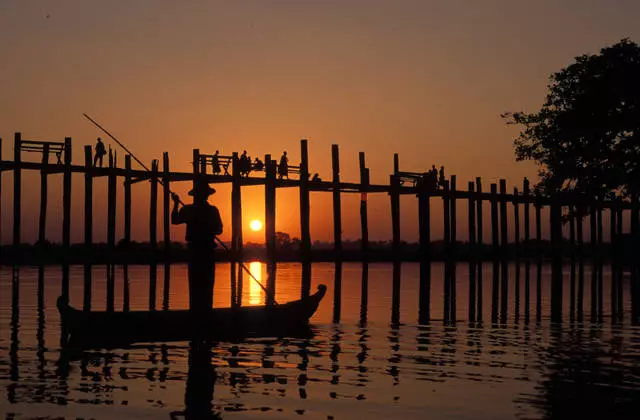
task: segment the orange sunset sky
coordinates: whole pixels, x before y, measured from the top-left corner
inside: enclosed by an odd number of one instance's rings
[[[535,179],[535,164],[515,162],[511,141],[518,131],[505,126],[499,115],[503,111],[534,110],[542,104],[549,75],[568,64],[577,54],[592,53],[625,37],[638,41],[640,4],[637,0],[500,1],[360,0],[168,1],[164,0],[106,1],[68,0],[26,1],[1,0],[0,5],[0,134],[4,159],[12,155],[13,132],[20,131],[26,139],[62,140],[66,136],[73,137],[73,163],[82,164],[82,145],[94,143],[99,131],[81,116],[86,112],[114,133],[146,163],[168,151],[173,169],[188,171],[193,147],[207,153],[247,150],[251,157],[288,150],[292,165],[299,161],[299,138],[309,138],[311,172],[331,179],[331,143],[340,144],[342,180],[358,181],[358,151],[365,151],[373,183],[386,183],[393,168],[393,152],[399,153],[401,170],[422,171],[435,164],[458,176],[459,189],[479,175],[487,185],[504,176],[510,187],[521,186],[523,176]],[[331,194],[311,194],[311,240],[332,240]],[[38,174],[23,176],[23,240],[35,239],[39,193]],[[278,191],[276,229],[299,235],[298,198],[296,190]],[[263,232],[251,233],[248,222],[264,217],[263,188],[253,187],[243,189],[245,241],[263,241]],[[370,198],[370,233],[372,241],[390,238],[389,197],[381,195]],[[148,183],[134,186],[133,239],[148,239]],[[61,176],[50,178],[48,239],[59,242],[61,219]],[[95,240],[106,239],[106,179],[97,179],[94,186]],[[344,239],[360,238],[357,195],[343,196]],[[402,238],[411,242],[417,240],[417,203],[415,197],[402,198]],[[82,241],[83,179],[79,174],[73,178],[73,242]],[[10,241],[12,174],[2,173],[2,243]],[[230,186],[220,186],[213,200],[220,208],[226,229],[223,240],[230,234]],[[433,204],[433,238],[442,237],[440,205]],[[466,207],[460,204],[460,230],[464,230]],[[173,228],[171,238],[182,241],[184,230]],[[175,190],[186,198],[187,185],[175,185]],[[120,199],[117,217],[123,217]]]

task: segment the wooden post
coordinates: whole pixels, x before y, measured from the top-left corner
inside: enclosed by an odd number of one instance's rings
[[[243,246],[242,241],[242,214],[241,191],[241,178],[239,160],[237,152],[233,152],[232,157],[232,194],[231,198],[232,210],[232,244],[231,248],[233,252],[235,261],[241,260],[241,255]]]
[[[272,161],[270,154],[265,154],[265,179],[266,177],[265,186],[265,240],[267,251],[267,255],[270,262],[275,261],[276,248],[275,235],[276,230],[275,226],[276,208],[276,161]]]
[[[308,143],[306,139],[300,140],[301,150],[300,177],[300,190],[299,194],[300,198],[300,212],[301,234],[301,253],[303,261],[310,261],[311,246],[310,227],[310,206],[309,187],[308,183],[309,179],[309,174]]]
[[[570,317],[573,321],[575,314],[576,292],[576,281],[575,246],[575,209],[573,206],[569,206],[569,231],[570,253]]]
[[[490,200],[491,210],[491,218],[492,240],[492,244],[493,258],[497,260],[499,253],[499,239],[498,231],[499,233],[498,222],[498,214],[497,191],[497,184],[492,183],[490,187],[490,192],[491,196]]]
[[[562,295],[563,289],[562,280],[562,235],[561,212],[561,207],[556,198],[552,198],[550,209],[551,235],[552,251],[552,267],[551,302],[551,320],[559,323],[562,319]]]
[[[501,311],[501,321],[505,323],[507,316],[509,298],[508,293],[508,265],[507,261],[508,253],[508,236],[507,213],[506,182],[507,181],[501,178],[499,182],[500,194],[500,203],[499,207],[500,213],[500,230],[501,242],[500,246],[501,266],[501,295],[500,299]]]
[[[131,241],[131,216],[132,212],[131,207],[132,196],[131,185],[132,180],[131,169],[131,155],[126,154],[125,157],[125,169],[124,192],[124,240],[128,247]]]
[[[577,306],[576,310],[578,318],[582,318],[584,303],[584,275],[583,252],[584,241],[583,236],[583,210],[582,207],[576,221],[577,250],[578,264],[578,281],[577,302]]]
[[[530,186],[529,182],[526,177],[523,182],[523,195],[525,199],[523,203],[524,219],[524,240],[525,244],[524,249],[526,256],[529,257],[530,245],[529,243],[530,239],[530,205],[529,201],[530,197]]]
[[[92,242],[93,210],[92,206],[93,194],[93,175],[92,152],[92,146],[87,145],[84,147],[85,169],[84,211],[84,241],[88,252],[91,251]]]
[[[426,261],[430,259],[430,244],[431,240],[430,231],[430,190],[431,186],[426,184],[429,174],[425,173],[422,177],[420,184],[418,195],[418,213],[419,233],[420,261]]]
[[[63,245],[67,254],[70,246],[71,209],[71,174],[72,151],[71,138],[66,137],[64,141],[64,161],[63,184],[63,221],[62,225],[63,241]]]
[[[456,175],[451,175],[449,188],[450,198],[450,210],[451,214],[450,218],[451,228],[451,257],[453,261],[456,261],[457,249],[456,240],[457,242],[457,220],[456,189]],[[455,278],[453,284],[455,288]]]
[[[468,248],[469,270],[469,289],[468,293],[469,305],[469,321],[476,321],[476,270],[475,266],[476,252],[475,240],[476,240],[476,216],[474,189],[474,182],[470,181],[468,184],[468,190],[469,194],[468,201]]]
[[[597,282],[598,277],[597,262],[597,213],[596,208],[592,201],[590,208],[590,239],[591,257],[594,262],[592,266],[591,281],[591,312],[592,320],[595,321],[597,314],[598,291]]]
[[[477,284],[477,309],[476,316],[478,321],[482,321],[483,304],[483,263],[484,253],[483,230],[483,201],[481,196],[482,194],[482,181],[480,177],[476,177],[476,191],[478,195],[478,199],[476,201],[476,208],[477,214],[476,221],[477,229],[476,246],[478,250],[478,256],[476,266],[477,276],[476,280]]]
[[[444,286],[444,306],[443,304],[444,311],[443,318],[445,323],[450,322],[451,310],[451,277],[450,273],[451,267],[450,261],[451,255],[451,219],[450,200],[451,198],[449,192],[450,188],[450,184],[448,180],[444,181],[442,196],[443,202],[444,230],[444,253],[445,263]]]
[[[85,171],[84,175],[85,179],[84,200],[84,241],[86,257],[89,261],[93,251],[92,246],[92,237],[93,213],[92,209],[93,193],[93,176],[92,149],[92,145],[85,145],[84,149]],[[83,310],[89,311],[91,307],[92,295],[92,272],[90,264],[85,264],[84,269],[84,287]]]
[[[107,273],[107,311],[114,312],[115,288],[114,264],[115,242],[115,229],[116,207],[116,178],[114,157],[112,149],[109,149],[108,158],[108,172],[107,187],[108,191],[107,214],[107,230],[108,258],[106,267]]]
[[[492,322],[496,323],[499,300],[499,246],[498,221],[497,185],[493,183],[490,186],[490,205],[492,237],[492,257],[493,261],[492,276],[492,308],[491,313]]]
[[[360,185],[361,191],[360,209],[361,231],[361,248],[362,258],[366,261],[368,257],[369,240],[368,239],[368,218],[367,199],[369,179],[369,170],[365,164],[365,156],[364,152],[359,152]]]
[[[64,141],[64,160],[63,183],[63,214],[62,231],[64,255],[62,270],[62,282],[61,293],[64,298],[68,299],[69,295],[69,268],[70,246],[71,214],[71,170],[72,154],[71,137],[66,137]]]
[[[341,211],[340,180],[339,151],[338,145],[334,144],[332,147],[332,161],[333,183],[333,208],[334,230],[334,250],[336,258],[342,259],[342,234]]]
[[[15,168],[13,173],[14,179],[13,217],[13,243],[14,247],[18,247],[20,245],[21,237],[21,133],[17,132],[14,138],[14,158]]]
[[[450,202],[451,198],[450,193],[450,184],[448,180],[445,180],[443,187],[443,191],[442,195],[443,203],[444,230],[444,246],[446,258],[449,259],[451,250],[451,235],[452,231],[451,226],[451,209]]]
[[[49,144],[45,144],[43,148],[43,152],[41,164],[40,179],[41,177],[41,187],[39,223],[38,241],[40,245],[44,245],[46,233],[47,195],[48,189],[47,185],[48,169]]]
[[[598,316],[602,319],[603,313],[603,298],[604,294],[603,277],[603,263],[602,259],[603,247],[603,239],[602,200],[599,199],[597,209],[597,238],[598,242],[597,251],[597,256],[596,260],[597,262],[598,280],[597,284],[598,288]]]
[[[617,290],[618,283],[617,282],[617,273],[619,268],[617,254],[614,249],[616,242],[617,222],[616,218],[617,212],[613,204],[609,207],[610,221],[610,230],[609,255],[611,266],[611,277],[610,281],[611,283],[610,312],[613,324],[617,321],[617,299],[618,295]],[[572,258],[572,268],[574,266]]]
[[[481,197],[483,191],[482,188],[482,182],[480,177],[476,177],[476,191],[478,195],[478,199],[476,201],[476,205],[477,215],[476,219],[477,229],[477,234],[476,243],[479,247],[483,247],[483,201]]]
[[[508,241],[507,209],[506,186],[506,180],[500,179],[499,183],[500,191],[500,234],[501,238],[500,249],[500,254],[502,259],[506,259],[507,255]]]
[[[451,233],[450,244],[451,242],[450,255],[450,261],[451,265],[450,270],[451,274],[449,284],[451,292],[451,320],[455,322],[457,296],[456,287],[457,281],[455,273],[456,269],[455,264],[457,260],[457,217],[456,194],[456,175],[451,175],[449,188],[450,196],[450,210],[451,214],[450,219]]]
[[[515,255],[518,260],[520,257],[520,223],[519,194],[518,187],[514,187],[514,199],[513,203],[514,215],[514,239]]]
[[[0,222],[2,219],[2,188],[2,157],[2,139],[0,136]],[[2,223],[0,223],[0,244],[2,244]],[[0,251],[2,247],[0,245]],[[0,257],[1,255],[1,250],[0,252]]]
[[[149,239],[153,260],[156,261],[157,239],[157,212],[158,190],[158,161],[154,159],[151,163],[150,182],[150,192],[149,225]]]
[[[524,242],[525,268],[525,301],[524,305],[525,317],[525,322],[529,322],[530,312],[530,256],[531,258],[530,252],[531,248],[530,243],[530,185],[528,179],[524,177],[523,186],[523,193],[524,199],[523,203],[524,209]]]
[[[617,282],[618,286],[617,287],[617,313],[619,321],[622,322],[623,318],[623,273],[622,268],[618,270]],[[623,211],[622,207],[617,209],[617,218],[618,222],[616,228],[616,250],[621,250],[622,248],[621,242],[623,233]],[[623,256],[617,253],[617,257],[620,258]]]
[[[536,239],[536,249],[537,259],[536,264],[537,268],[536,279],[536,322],[540,322],[541,318],[542,298],[542,253],[542,240],[541,217],[541,210],[540,197],[537,195],[535,205]]]
[[[399,258],[401,241],[400,236],[400,196],[399,192],[400,184],[400,180],[397,175],[399,171],[399,158],[397,152],[394,156],[394,174],[390,176],[390,196],[391,206],[392,228],[392,236],[393,256],[394,260]]]
[[[632,257],[631,292],[631,297],[632,315],[631,320],[633,325],[637,325],[640,320],[640,260],[635,255]],[[633,248],[635,250],[639,249],[640,243],[640,224],[638,196],[637,194],[632,193],[631,204],[631,208],[630,225]]]
[[[170,222],[171,209],[170,184],[170,169],[168,152],[163,152],[163,237],[165,257],[165,261],[167,261],[171,251]]]
[[[107,222],[107,239],[110,257],[109,263],[113,263],[112,259],[115,246],[116,204],[116,177],[113,154],[111,148],[109,151],[108,185]]]

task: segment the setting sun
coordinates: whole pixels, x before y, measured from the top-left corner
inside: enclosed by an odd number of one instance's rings
[[[256,232],[261,230],[263,225],[261,221],[256,219],[250,222],[250,227],[252,231],[256,231]]]

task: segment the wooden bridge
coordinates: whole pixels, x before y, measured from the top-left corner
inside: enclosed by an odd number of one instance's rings
[[[431,248],[431,198],[441,198],[444,211],[443,226],[446,252],[454,261],[460,241],[466,241],[472,251],[490,243],[493,259],[507,259],[508,231],[514,232],[512,244],[524,255],[542,258],[540,248],[529,245],[542,242],[542,227],[545,222],[550,226],[553,267],[560,277],[564,242],[568,241],[579,253],[583,243],[583,217],[575,217],[571,210],[579,204],[589,210],[590,246],[597,247],[603,243],[602,213],[608,210],[612,242],[622,236],[624,230],[632,232],[634,244],[638,246],[639,206],[637,202],[603,201],[596,198],[568,194],[545,197],[532,193],[528,181],[524,180],[521,191],[516,187],[509,191],[505,180],[490,184],[488,192],[484,190],[480,177],[468,183],[466,191],[458,189],[456,176],[452,175],[440,188],[435,188],[427,181],[428,173],[400,171],[398,154],[394,154],[394,172],[389,174],[389,184],[372,184],[364,152],[359,153],[360,182],[345,182],[340,179],[339,145],[332,145],[332,180],[310,180],[308,140],[300,140],[301,162],[290,171],[298,179],[279,179],[277,175],[277,161],[267,154],[264,158],[264,169],[253,173],[261,176],[241,176],[238,154],[218,157],[225,170],[213,175],[207,169],[212,163],[211,156],[193,149],[192,172],[171,172],[168,153],[163,153],[161,170],[158,160],[152,160],[149,171],[132,169],[132,155],[124,155],[124,167],[119,167],[115,154],[110,150],[107,167],[93,167],[92,146],[84,145],[84,165],[72,164],[72,138],[65,138],[63,142],[25,140],[20,133],[15,133],[13,160],[4,160],[1,155],[2,138],[0,141],[0,176],[5,171],[13,171],[13,245],[17,247],[21,242],[22,171],[31,170],[41,172],[38,242],[44,242],[47,216],[47,187],[49,175],[63,174],[63,198],[62,247],[70,248],[72,173],[84,174],[84,244],[90,248],[93,243],[93,178],[107,177],[107,242],[110,250],[116,246],[116,201],[118,180],[122,181],[124,192],[124,244],[131,242],[132,185],[148,180],[150,187],[149,227],[149,242],[155,253],[159,243],[157,229],[158,207],[162,208],[162,240],[168,253],[170,240],[170,185],[176,182],[192,182],[199,177],[210,183],[231,183],[231,249],[238,260],[242,259],[242,186],[261,185],[265,191],[265,240],[268,259],[274,261],[276,256],[275,230],[276,188],[298,188],[300,200],[301,262],[311,262],[310,209],[309,194],[313,191],[331,192],[333,204],[334,255],[338,262],[343,252],[341,208],[341,194],[360,193],[361,255],[366,262],[369,255],[368,213],[367,200],[368,194],[386,194],[390,197],[393,259],[399,261],[403,259],[400,229],[400,196],[409,194],[417,197],[419,211],[418,224],[420,255],[422,260],[429,261]],[[456,204],[462,199],[468,202],[468,226],[466,239],[458,236]],[[485,243],[483,221],[483,205],[486,201],[490,206],[491,236]],[[559,278],[551,282],[554,289],[552,305],[561,305],[563,281]],[[563,214],[569,219],[569,238],[563,238]],[[38,161],[23,161],[23,152],[41,155]],[[625,229],[623,225],[623,212],[630,212],[630,226]],[[541,209],[549,207],[549,219],[543,221]],[[633,281],[634,297],[640,293],[637,281]],[[508,212],[512,213],[513,226],[508,226]],[[640,272],[634,258],[633,273]],[[49,161],[52,154],[56,161]]]

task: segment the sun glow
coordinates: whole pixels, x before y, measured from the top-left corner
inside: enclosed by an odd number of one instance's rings
[[[259,231],[262,229],[263,225],[261,221],[256,219],[257,220],[252,220],[250,223],[250,227],[252,231]]]

